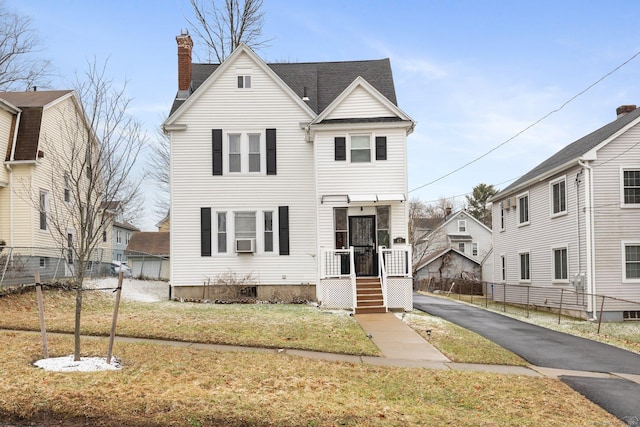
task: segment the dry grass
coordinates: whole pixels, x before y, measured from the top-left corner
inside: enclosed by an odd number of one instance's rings
[[[327,312],[308,305],[262,304],[244,304],[224,305],[170,302],[146,303],[131,301],[121,301],[116,334],[124,336],[167,339],[194,342],[277,348],[289,348],[350,354],[379,356],[380,352],[366,336],[356,321],[345,312]],[[0,297],[0,328],[34,330],[39,328],[37,306],[35,293]],[[86,292],[84,296],[81,333],[91,335],[109,335],[113,311],[113,293]],[[76,293],[64,291],[49,290],[44,293],[44,300],[47,331],[54,332],[73,332]]]
[[[62,373],[46,372],[30,365],[41,353],[38,335],[0,332],[0,359],[2,363],[0,381],[0,421],[18,423],[20,417],[40,425],[145,426],[405,426],[417,425],[504,426],[508,425],[531,426],[621,426],[625,425],[557,380],[478,373],[377,367],[311,360],[280,354],[227,353],[139,344],[116,344],[115,353],[124,365],[122,371],[91,373]],[[73,341],[65,337],[52,337],[49,349],[54,356],[71,354]],[[104,355],[104,341],[88,340],[82,344],[86,355]]]
[[[513,353],[477,334],[440,318],[417,311],[405,315],[405,321],[416,331],[450,359],[455,362],[525,366],[529,365],[526,361]],[[427,329],[431,331],[430,336],[426,334]]]

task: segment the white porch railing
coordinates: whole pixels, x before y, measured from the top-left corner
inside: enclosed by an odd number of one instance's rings
[[[381,246],[378,249],[378,258],[379,274],[383,296],[383,300],[385,307],[388,307],[388,277],[399,277],[410,278],[412,273],[410,260],[412,259],[411,248],[410,246],[395,248],[388,248]]]

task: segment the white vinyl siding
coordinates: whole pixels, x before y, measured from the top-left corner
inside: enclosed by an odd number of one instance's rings
[[[243,69],[251,69],[251,90],[237,89],[237,75],[233,66],[200,87],[202,93],[184,112],[177,122],[188,124],[187,130],[171,132],[172,155],[171,170],[172,181],[171,232],[172,247],[171,270],[172,286],[201,286],[208,276],[212,280],[230,270],[245,275],[251,273],[261,285],[316,283],[316,199],[314,190],[314,144],[305,143],[305,132],[300,127],[300,122],[309,122],[311,118],[271,77],[258,68],[248,54],[241,54],[233,64]],[[277,175],[266,176],[264,148],[260,160],[263,173],[226,173],[228,155],[225,142],[227,133],[250,134],[261,133],[261,144],[265,144],[265,129],[277,129]],[[212,247],[213,257],[200,257],[200,229],[192,224],[199,224],[201,206],[211,206],[213,220],[218,212],[227,212],[227,254],[220,254]],[[234,212],[256,211],[256,253],[252,256],[238,256],[233,250]],[[278,206],[289,206],[290,255],[280,256],[278,250]],[[212,129],[222,129],[224,175],[212,176]],[[263,211],[272,211],[274,215],[274,252],[264,254],[264,223],[261,219]],[[212,232],[217,230],[214,222]]]
[[[347,99],[346,99],[332,111],[327,117],[327,119],[354,118],[389,117],[395,114],[371,95],[364,89],[360,87],[354,90]]]

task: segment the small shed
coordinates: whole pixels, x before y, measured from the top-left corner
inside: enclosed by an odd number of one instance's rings
[[[152,279],[170,280],[170,232],[134,232],[127,246],[126,251],[129,266],[132,268],[132,273],[133,277],[142,277]]]

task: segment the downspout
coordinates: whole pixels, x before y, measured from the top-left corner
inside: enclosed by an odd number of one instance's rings
[[[591,321],[596,319],[596,291],[594,246],[593,219],[593,170],[588,161],[583,162],[581,159],[578,164],[587,170],[588,174],[586,181],[584,210],[585,210],[586,251],[587,259],[587,286],[590,297],[588,301],[587,311],[592,313]]]

